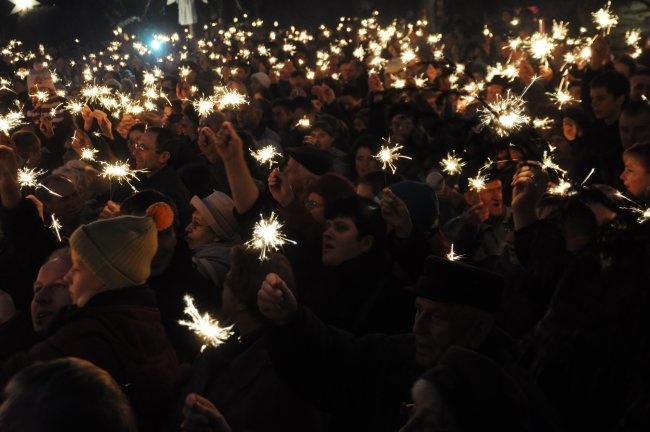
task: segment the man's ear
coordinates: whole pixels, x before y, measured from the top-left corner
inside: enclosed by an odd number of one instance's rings
[[[361,239],[361,243],[362,251],[363,253],[367,252],[371,250],[374,243],[374,237],[371,235],[366,235]]]
[[[168,151],[164,151],[158,154],[158,161],[162,164],[167,164],[171,156],[171,153]]]

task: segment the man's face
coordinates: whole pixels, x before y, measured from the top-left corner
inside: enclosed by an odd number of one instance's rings
[[[366,236],[359,238],[359,232],[352,218],[348,217],[336,217],[325,222],[325,230],[323,234],[322,261],[325,266],[336,266],[361,255],[370,249],[372,244],[372,240],[370,236]]]
[[[646,98],[650,98],[650,75],[635,75],[630,78],[630,99],[633,101],[642,101],[644,95]]]
[[[39,335],[46,335],[51,333],[54,329],[55,319],[58,313],[63,307],[72,303],[67,284],[64,282],[64,277],[70,268],[70,262],[64,259],[57,259],[48,262],[41,267],[33,287],[34,292],[34,296],[31,303],[31,312],[34,331]]]
[[[341,81],[346,82],[350,80],[351,79],[352,65],[349,63],[344,63],[340,65],[339,69]]]
[[[392,118],[391,123],[391,128],[394,135],[404,138],[408,137],[412,132],[414,127],[414,123],[413,119],[402,114],[398,114]]]
[[[311,138],[311,144],[317,148],[324,150],[331,148],[334,141],[334,139],[329,133],[324,130],[319,128],[315,128],[310,134]]]
[[[423,297],[416,297],[416,312],[413,327],[413,332],[415,337],[416,363],[421,367],[427,369],[435,366],[442,356],[451,345],[458,345],[472,348],[470,342],[470,334],[473,324],[471,317],[470,306],[448,303],[437,302]]]
[[[619,129],[621,142],[625,150],[633,144],[641,142],[645,142],[650,140],[650,115],[642,113],[638,115],[634,116],[628,114],[622,113],[619,119]]]
[[[272,116],[275,128],[279,131],[284,129],[291,121],[291,116],[290,112],[283,107],[277,106],[272,108]]]
[[[504,213],[502,190],[502,181],[497,179],[486,183],[485,188],[479,192],[480,200],[488,211],[490,217],[502,217]]]
[[[607,124],[611,124],[617,120],[624,99],[623,95],[616,99],[613,94],[609,93],[605,87],[591,87],[590,93],[594,115],[598,120],[604,120]]]
[[[248,105],[243,105],[237,113],[237,121],[240,127],[244,129],[250,130],[254,130],[258,128],[262,119],[262,112],[255,107]]]
[[[136,164],[136,169],[147,170],[150,174],[165,166],[169,158],[169,153],[167,152],[158,153],[156,147],[157,133],[148,131],[141,136],[138,143],[135,146],[133,153]]]

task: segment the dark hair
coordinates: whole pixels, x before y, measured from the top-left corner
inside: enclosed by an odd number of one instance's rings
[[[326,219],[333,219],[337,217],[348,217],[353,220],[359,233],[358,240],[367,235],[374,237],[373,250],[377,250],[382,247],[386,236],[386,225],[381,213],[380,205],[373,200],[356,195],[352,197],[340,199],[328,204],[325,210],[325,215]]]
[[[636,62],[633,58],[628,55],[625,54],[615,58],[614,62],[622,63],[628,67],[630,76],[634,75],[636,73],[636,69],[637,67]]]
[[[172,208],[174,215],[174,220],[173,227],[178,233],[180,229],[180,223],[178,215],[178,210],[173,200],[163,193],[153,189],[145,189],[134,193],[128,197],[121,203],[120,210],[120,214],[125,215],[132,215],[141,216],[145,215],[148,207],[157,202],[163,202],[167,204]]]
[[[230,269],[226,277],[224,284],[228,286],[238,302],[246,307],[249,311],[254,312],[260,317],[262,316],[257,307],[257,294],[263,281],[268,273],[275,273],[283,279],[287,286],[292,292],[296,293],[296,282],[290,262],[285,256],[279,253],[273,253],[267,254],[267,259],[260,261],[258,250],[251,249],[244,245],[235,245],[230,252]]]
[[[628,79],[623,75],[617,72],[611,71],[607,71],[599,74],[594,77],[590,84],[590,88],[600,88],[604,87],[608,93],[612,94],[616,98],[623,96],[625,97],[625,102],[629,98],[630,86]]]
[[[650,117],[650,105],[643,101],[631,101],[626,104],[623,107],[621,114],[622,115],[624,114],[628,116],[635,117],[641,115],[645,115]]]
[[[384,188],[396,183],[405,180],[402,176],[398,174],[394,174],[390,172],[382,171],[378,171],[369,173],[362,177],[358,179],[358,184],[362,184],[367,185],[371,187],[373,196],[375,196],[381,192]]]
[[[32,152],[37,151],[41,149],[41,141],[39,137],[33,132],[26,130],[18,130],[11,135],[11,140],[18,151],[23,151]]]
[[[136,123],[130,127],[128,131],[127,136],[127,138],[129,134],[134,131],[139,131],[144,133],[147,129],[147,125],[144,123]]]
[[[156,133],[156,152],[161,153],[166,151],[170,153],[170,158],[168,162],[169,165],[173,165],[173,161],[176,154],[178,150],[178,137],[171,129],[163,127],[151,127],[146,130],[149,132]]]
[[[318,180],[311,185],[309,191],[317,194],[324,198],[326,207],[328,203],[330,203],[342,198],[347,198],[355,196],[356,192],[353,184],[345,177],[336,173],[327,173],[319,178]]]
[[[33,431],[52,432],[78,432],[91,430],[98,432],[136,432],[137,428],[132,408],[127,398],[113,378],[105,371],[85,360],[74,358],[64,358],[31,366],[18,373],[6,388],[7,398],[3,405],[4,409],[0,417],[0,430],[7,432],[29,432]]]
[[[635,158],[644,168],[646,172],[650,172],[650,142],[643,143],[638,143],[633,145],[624,151],[623,155],[627,156],[631,156]]]

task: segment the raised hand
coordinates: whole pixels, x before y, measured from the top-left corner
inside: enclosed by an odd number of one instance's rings
[[[265,317],[276,325],[280,326],[288,324],[296,315],[298,307],[297,301],[294,295],[283,280],[276,273],[269,273],[263,282],[257,296],[257,301],[259,310]]]
[[[292,187],[287,176],[277,168],[270,173],[268,180],[269,191],[270,191],[273,197],[282,207],[286,207],[294,201],[295,195]]]
[[[389,228],[393,230],[398,238],[406,238],[410,236],[413,226],[409,211],[405,203],[388,188],[383,189],[383,196],[380,203],[382,216],[386,222]]]
[[[198,394],[194,393],[190,393],[186,398],[184,407],[182,411],[184,419],[181,425],[181,431],[186,432],[231,432],[231,429],[223,415],[210,401]]]

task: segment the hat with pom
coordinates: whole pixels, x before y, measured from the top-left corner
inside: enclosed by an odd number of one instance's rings
[[[173,222],[173,211],[167,203],[158,202],[148,207],[145,217],[131,216],[120,216],[109,219],[100,220],[78,227],[70,238],[70,247],[98,278],[104,282],[109,290],[144,284],[150,275],[150,266],[158,247],[157,232],[170,227]]]
[[[271,81],[268,75],[263,72],[257,72],[251,75],[251,79],[255,79],[265,88],[269,88],[271,84]]]
[[[46,88],[56,92],[56,88],[50,71],[41,63],[34,63],[33,68],[29,72],[27,79],[27,86],[28,90],[29,90],[36,86],[40,88]]]

